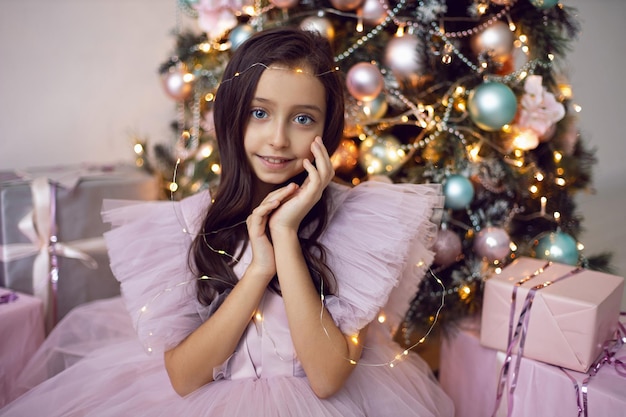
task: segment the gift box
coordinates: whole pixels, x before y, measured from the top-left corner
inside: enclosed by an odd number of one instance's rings
[[[101,213],[103,199],[155,200],[158,196],[158,182],[156,178],[135,167],[123,165],[101,167],[71,166],[37,169],[21,172],[0,172],[0,286],[37,296],[44,302],[48,330],[74,307],[87,301],[119,295],[119,286],[110,269],[106,249],[102,235],[110,227],[102,222]]]
[[[624,365],[626,358],[626,344],[613,355],[613,361],[605,364],[593,375],[568,370],[526,358],[521,358],[516,387],[511,395],[505,394],[496,411],[496,403],[499,375],[506,358],[504,352],[482,346],[479,339],[480,327],[480,319],[463,321],[457,331],[448,333],[442,340],[439,370],[439,380],[444,391],[450,396],[455,403],[455,417],[505,417],[570,416],[597,416],[626,417],[626,377]],[[510,412],[508,400],[512,401]],[[582,392],[586,387],[586,395]]]
[[[4,288],[0,288],[0,409],[15,398],[12,394],[12,389],[18,376],[26,364],[35,353],[44,340],[43,302],[39,299],[22,293],[18,293]]]
[[[481,321],[480,341],[483,346],[515,354],[522,347],[522,356],[585,373],[601,352],[603,344],[617,328],[624,281],[623,277],[533,258],[520,258],[503,269],[501,273],[488,278],[485,282]],[[510,336],[521,330],[526,334],[518,340],[521,344],[512,349]]]

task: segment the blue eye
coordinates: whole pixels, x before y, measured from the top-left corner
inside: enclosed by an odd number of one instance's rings
[[[313,118],[307,115],[303,114],[296,116],[294,120],[296,123],[304,125],[308,125],[314,123],[315,121]]]
[[[251,116],[254,118],[258,119],[262,119],[266,117],[267,117],[267,112],[264,110],[260,109],[256,108],[258,109],[253,109],[251,112]]]

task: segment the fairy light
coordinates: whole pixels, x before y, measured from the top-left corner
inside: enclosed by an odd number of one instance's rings
[[[140,143],[136,143],[133,148],[134,152],[138,155],[143,155],[144,151],[144,148],[142,144]]]
[[[518,247],[515,243],[511,241],[509,245],[509,247],[512,252],[516,252],[518,248]]]
[[[582,242],[577,242],[577,249],[580,251],[584,250],[585,248],[584,244],[580,243]]]
[[[220,164],[215,163],[211,165],[211,171],[216,174],[221,174],[221,168]]]
[[[542,196],[540,200],[540,213],[542,216],[546,214],[547,197],[543,196]]]
[[[582,110],[582,106],[578,105],[579,104],[575,104],[574,103],[573,108],[575,112],[580,113]]]
[[[386,316],[382,313],[378,315],[377,320],[378,322],[382,324],[385,323],[386,319]]]
[[[566,185],[566,180],[564,178],[558,177],[556,178],[555,179],[555,184],[562,187]]]
[[[175,182],[170,182],[168,188],[171,192],[175,192],[177,191],[179,187],[177,183]]]
[[[553,216],[556,221],[560,220],[561,216],[560,212],[556,211],[555,211],[553,215]]]
[[[560,152],[556,151],[554,151],[553,156],[556,163],[557,161],[557,163],[561,161],[563,156]]]
[[[535,179],[540,182],[542,182],[544,178],[544,176],[541,172],[537,172],[535,175]]]
[[[537,186],[535,185],[531,185],[529,188],[529,190],[532,194],[536,194],[539,190]]]

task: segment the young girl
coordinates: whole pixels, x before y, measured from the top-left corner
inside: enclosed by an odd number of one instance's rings
[[[367,183],[351,188],[332,183],[334,172],[329,156],[337,147],[343,131],[343,90],[328,41],[313,33],[285,28],[260,32],[239,47],[228,64],[216,96],[213,118],[223,167],[216,193],[203,192],[182,201],[121,205],[106,212],[105,217],[117,227],[106,235],[113,271],[121,283],[123,300],[137,332],[131,332],[123,320],[115,324],[116,336],[84,337],[101,345],[73,365],[26,393],[0,412],[1,416],[126,416],[453,416],[453,407],[422,360],[391,341],[391,331],[396,329],[434,254],[427,249],[437,228],[429,219],[442,200],[436,185]],[[83,331],[98,335],[119,313],[120,304],[115,299],[78,308],[83,315],[96,308],[100,317],[83,323]],[[69,320],[59,324],[54,333],[72,332]]]

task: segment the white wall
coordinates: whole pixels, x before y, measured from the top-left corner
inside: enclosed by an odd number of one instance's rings
[[[169,143],[173,140],[168,126],[174,116],[175,104],[163,94],[156,68],[173,52],[174,39],[170,34],[176,24],[176,0],[0,0],[0,169],[12,169],[46,165],[86,162],[104,163],[133,160],[131,134],[147,136],[153,141]],[[567,58],[575,99],[583,108],[580,118],[580,128],[589,144],[598,149],[599,164],[595,168],[596,195],[582,195],[580,201],[588,231],[583,241],[589,253],[607,249],[616,252],[616,264],[622,273],[626,273],[626,226],[626,162],[626,139],[624,135],[626,85],[622,76],[626,62],[626,44],[617,33],[626,20],[626,3],[622,0],[563,0],[564,4],[578,8],[583,31]]]
[[[47,165],[87,162],[108,162],[133,161],[131,134],[138,134],[165,141],[169,139],[169,124],[174,113],[174,103],[164,95],[157,73],[158,65],[165,60],[173,49],[174,39],[170,34],[175,25],[175,0],[54,0],[0,0],[0,170]]]

